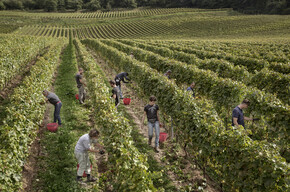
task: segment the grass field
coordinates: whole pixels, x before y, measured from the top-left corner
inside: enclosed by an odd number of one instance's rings
[[[196,191],[255,191],[268,192],[289,190],[289,178],[290,144],[289,140],[290,108],[290,16],[272,15],[245,15],[229,9],[217,9],[213,10],[184,8],[170,9],[138,9],[106,12],[66,13],[56,13],[5,11],[0,11],[0,127],[0,191],[173,191],[189,192]],[[98,178],[96,183],[83,186],[78,185],[75,180],[76,164],[73,153],[74,146],[80,136],[94,127],[101,131],[100,142],[105,145],[106,155],[91,154],[94,176]],[[161,153],[155,153],[147,144],[147,129],[140,129],[144,106],[152,94],[156,95],[160,111],[162,126],[161,131],[169,133],[172,138],[162,145]],[[45,124],[52,121],[52,110],[42,104],[44,98],[41,93],[43,89],[53,90],[64,104],[61,114],[64,124],[57,133],[50,133],[45,128]],[[132,103],[128,106],[121,104],[117,112],[114,106],[108,81],[114,78],[116,74],[123,71],[128,71],[133,83],[122,86],[124,94],[132,99]],[[246,122],[246,129],[241,128],[233,129],[231,125],[232,109],[245,98],[249,99],[252,105],[243,112],[249,117],[260,118],[258,122]],[[74,97],[77,92],[74,76],[78,67],[84,67],[87,84],[88,98],[85,105],[79,105]],[[193,80],[196,84],[195,91],[197,96],[194,100],[185,90]],[[170,81],[163,75],[169,69],[173,72]],[[171,127],[175,132],[171,136]],[[134,57],[128,56],[133,51]]]

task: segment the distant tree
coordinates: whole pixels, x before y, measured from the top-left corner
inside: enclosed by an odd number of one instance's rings
[[[92,1],[90,0],[83,0],[83,4],[87,4],[88,3]]]
[[[31,0],[24,0],[23,3],[24,8],[29,9],[35,9],[35,3],[36,5],[35,1]]]
[[[266,13],[275,14],[280,13],[285,9],[287,8],[287,4],[286,1],[278,0],[274,1],[276,0],[272,1],[268,1],[265,8],[266,12]]]
[[[83,3],[83,1],[81,0],[75,0],[75,4],[74,9],[76,11],[82,9]]]
[[[149,0],[149,5],[153,7],[156,7],[158,4],[158,0]]]
[[[138,0],[136,1],[137,3],[138,8],[140,6],[148,6],[149,4],[149,0]]]
[[[120,5],[121,7],[130,8],[136,8],[137,6],[137,2],[136,4],[135,0],[125,0],[121,1]]]
[[[65,11],[66,9],[65,0],[58,0],[57,9],[57,10],[61,11]]]
[[[101,9],[101,5],[99,0],[92,0],[86,4],[86,8],[90,10],[91,11],[96,11],[100,9]]]
[[[24,8],[23,5],[22,1],[18,0],[4,0],[3,2],[6,7],[6,9],[22,9]]]
[[[56,0],[46,0],[45,3],[45,7],[46,11],[50,12],[58,10],[57,9],[57,4]]]
[[[2,1],[0,1],[0,10],[5,10],[6,8],[6,7]]]
[[[45,5],[45,1],[43,0],[34,0],[35,4],[35,9],[43,9]]]
[[[107,10],[111,10],[112,8],[112,6],[110,2],[107,2],[106,7]]]

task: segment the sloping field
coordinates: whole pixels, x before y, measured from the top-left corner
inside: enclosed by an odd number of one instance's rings
[[[185,9],[184,12],[180,12],[176,13],[159,15],[150,15],[147,17],[141,16],[137,16],[133,18],[121,18],[116,15],[110,17],[98,19],[90,18],[86,19],[82,19],[73,16],[69,19],[55,16],[54,19],[49,20],[47,24],[33,24],[25,25],[15,31],[15,34],[63,37],[68,37],[67,30],[71,31],[74,37],[79,39],[92,38],[113,38],[170,39],[175,39],[222,38],[233,38],[264,37],[289,37],[290,23],[290,16],[277,16],[257,15],[253,16],[237,15],[228,10],[212,11],[205,10],[201,11],[190,11],[190,9]],[[74,15],[79,13],[70,13]]]
[[[239,191],[275,192],[289,190],[289,178],[290,144],[289,140],[290,108],[290,16],[264,15],[242,15],[229,9],[212,10],[181,8],[173,9],[146,9],[123,11],[80,13],[54,13],[0,12],[0,33],[12,33],[0,35],[0,93],[4,93],[0,100],[0,191],[141,191],[189,192],[193,191],[226,192]],[[92,173],[97,179],[96,183],[81,185],[75,181],[76,165],[73,152],[75,144],[80,136],[88,132],[92,127],[101,131],[99,142],[105,146],[106,154],[90,154],[93,165]],[[147,128],[142,130],[142,117],[145,105],[151,95],[156,95],[160,111],[161,131],[169,134],[172,138],[163,143],[160,152],[156,153],[148,144]],[[59,96],[63,105],[61,111],[62,125],[55,134],[46,130],[44,122],[52,122],[52,111],[44,105],[43,89],[51,90]],[[111,94],[111,88],[108,83],[118,73],[128,71],[132,83],[122,85],[123,95],[132,99],[131,104],[125,106],[122,102],[116,110]],[[245,127],[232,127],[231,122],[232,110],[245,98],[250,100],[251,104],[244,112],[246,116],[260,120],[246,122]],[[74,78],[79,66],[85,69],[84,76],[87,83],[88,99],[81,106],[75,98],[77,90]],[[195,98],[185,90],[194,81]],[[170,79],[163,75],[169,69],[173,72]],[[36,154],[30,151],[35,142],[38,146]],[[28,161],[34,158],[34,164]]]

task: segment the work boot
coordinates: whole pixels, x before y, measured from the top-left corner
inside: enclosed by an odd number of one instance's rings
[[[82,177],[77,177],[76,181],[80,184],[83,185],[87,185],[85,184],[87,183],[83,182]]]
[[[98,179],[91,177],[93,176],[87,175],[87,182],[94,182]]]
[[[151,146],[152,144],[152,138],[149,138],[148,141],[148,145]]]
[[[154,149],[155,152],[158,153],[159,153],[159,147],[157,145]]]

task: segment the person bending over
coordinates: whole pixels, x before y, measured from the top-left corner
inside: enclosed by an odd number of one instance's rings
[[[61,111],[62,103],[59,98],[55,93],[50,92],[46,90],[45,91],[44,89],[43,94],[46,98],[46,102],[49,102],[54,105],[55,108],[54,113],[54,122],[55,124],[58,120],[58,125],[61,126],[60,109]]]
[[[123,99],[123,96],[121,88],[121,81],[125,83],[129,83],[131,81],[129,77],[128,78],[129,74],[126,72],[121,72],[123,73],[118,73],[120,74],[116,75],[115,80],[116,84],[119,88],[120,92],[120,99]],[[127,81],[124,80],[126,79]]]

